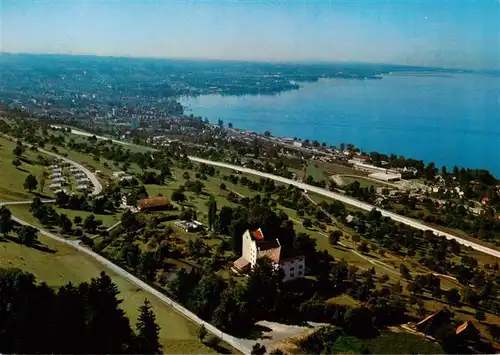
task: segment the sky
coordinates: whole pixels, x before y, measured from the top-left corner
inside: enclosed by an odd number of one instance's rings
[[[29,1],[0,0],[0,47],[5,52],[80,54],[144,57],[228,59],[266,61],[305,61],[366,62],[478,69],[500,69],[500,0],[437,0],[433,1],[399,0],[261,1],[257,0],[223,1],[161,1],[139,0],[131,1],[101,0]]]

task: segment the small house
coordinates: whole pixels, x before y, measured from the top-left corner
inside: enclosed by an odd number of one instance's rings
[[[186,232],[195,232],[203,229],[203,225],[201,222],[197,221],[193,220],[195,221],[177,221],[175,224],[176,227],[185,231]]]
[[[52,183],[59,183],[61,184],[65,182],[65,179],[62,177],[56,177],[58,178],[53,178],[52,181]]]
[[[81,184],[76,186],[76,191],[82,192],[86,192],[88,188],[88,185],[84,184]]]
[[[118,179],[123,176],[127,174],[123,171],[117,171],[119,172],[114,172],[113,175],[113,177]]]
[[[167,197],[159,196],[157,197],[143,199],[138,202],[138,209],[141,211],[151,211],[166,210],[170,208],[170,203]]]
[[[76,179],[76,183],[79,185],[88,183],[90,180],[86,177],[82,177],[84,178],[80,178]]]

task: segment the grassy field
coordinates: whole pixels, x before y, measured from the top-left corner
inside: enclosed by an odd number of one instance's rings
[[[317,162],[318,165],[330,175],[337,174],[343,175],[344,174],[362,176],[368,176],[368,173],[358,170],[354,169],[350,167],[338,164],[332,163],[321,162]]]
[[[34,274],[39,282],[43,281],[52,286],[59,286],[69,282],[78,283],[91,280],[89,279],[97,276],[103,270],[110,275],[121,291],[120,296],[123,300],[122,306],[131,320],[131,324],[135,324],[138,314],[138,309],[145,297],[150,300],[157,319],[157,323],[161,326],[160,337],[164,353],[215,353],[215,351],[201,343],[197,336],[198,326],[188,320],[156,298],[138,288],[120,276],[114,273],[90,257],[40,234],[39,239],[44,246],[50,248],[54,252],[44,252],[23,246],[12,241],[0,241],[0,267],[15,267]]]
[[[359,176],[361,177],[356,178],[348,176],[341,176],[342,179],[346,185],[347,185],[355,181],[358,181],[361,187],[366,187],[370,188],[372,185],[374,188],[381,187],[390,187],[390,185],[387,185],[382,182],[379,183],[369,179],[364,179],[366,178]]]
[[[42,175],[44,167],[41,165],[37,164],[37,157],[41,153],[31,151],[26,149],[21,160],[22,164],[18,169],[11,164],[14,159],[13,149],[15,148],[16,144],[4,138],[0,137],[0,179],[1,183],[0,190],[0,201],[11,201],[32,199],[35,195],[34,193],[30,193],[24,189],[23,184],[26,178],[29,174],[33,174],[39,182]],[[48,187],[49,184],[47,180],[45,189],[46,193],[50,194]]]
[[[357,307],[361,304],[360,303],[348,295],[347,294],[343,294],[335,297],[333,297],[327,300],[327,303],[331,303],[339,305],[343,305],[351,307]]]
[[[420,354],[436,354],[443,353],[443,349],[437,344],[419,336],[406,333],[396,333],[386,332],[377,337],[366,339],[360,339],[349,336],[340,336],[335,343],[333,351],[336,353],[359,353],[359,351],[365,348],[369,349],[372,354],[406,354],[418,352]]]
[[[310,161],[308,164],[306,172],[307,172],[307,175],[311,175],[314,179],[316,181],[320,181],[325,179],[328,174],[319,164],[319,163],[314,161]]]
[[[141,153],[148,152],[152,151],[152,148],[127,142],[126,146],[125,144],[121,145],[122,146],[124,150],[128,149],[132,152],[139,152]],[[75,134],[76,133],[65,133],[66,138],[72,138],[77,142],[88,142],[87,137]],[[81,129],[71,128],[75,130],[79,130]],[[120,143],[116,143],[114,144],[118,144]],[[113,138],[108,138],[111,139]]]

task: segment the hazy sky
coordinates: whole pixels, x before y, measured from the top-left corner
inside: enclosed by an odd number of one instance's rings
[[[500,68],[500,0],[452,0],[418,1],[408,0],[294,1],[160,1],[137,0],[133,1],[66,0],[62,1],[22,1],[0,0],[1,46],[5,52],[62,53],[126,56],[201,58],[295,61],[355,61],[471,68]]]

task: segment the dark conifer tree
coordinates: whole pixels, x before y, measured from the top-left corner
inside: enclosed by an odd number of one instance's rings
[[[140,312],[137,323],[136,322],[137,333],[134,352],[142,354],[161,354],[161,346],[159,342],[159,333],[160,327],[156,323],[155,315],[151,308],[150,303],[146,298],[139,310]]]

